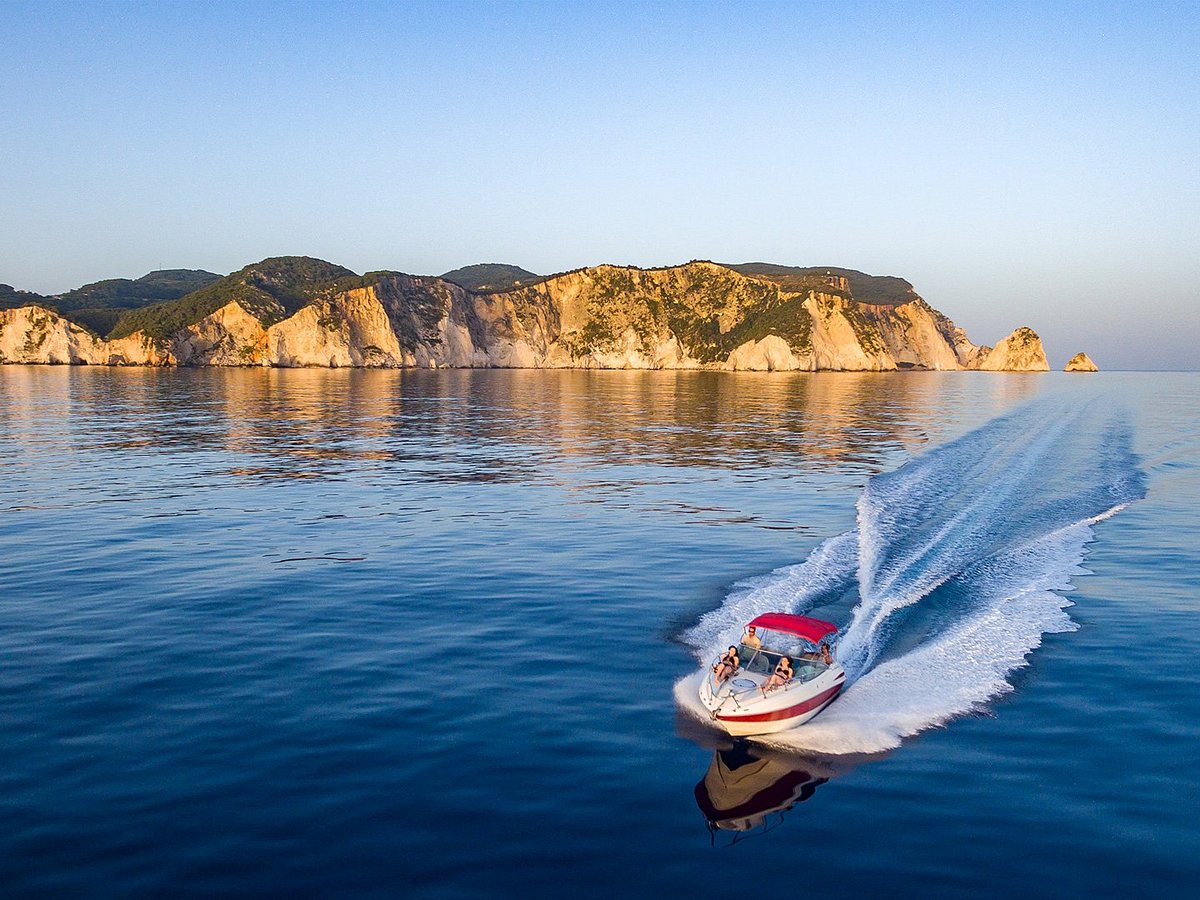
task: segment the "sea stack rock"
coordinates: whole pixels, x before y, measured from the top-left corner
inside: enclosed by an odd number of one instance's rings
[[[1069,360],[1064,368],[1064,372],[1098,372],[1098,368],[1086,353],[1081,352],[1076,354]]]
[[[978,368],[984,371],[1027,372],[1048,372],[1050,369],[1040,337],[1030,328],[1022,326],[1003,339],[981,359]]]

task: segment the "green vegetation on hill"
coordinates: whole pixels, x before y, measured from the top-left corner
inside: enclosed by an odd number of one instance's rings
[[[134,309],[157,302],[176,299],[221,279],[219,275],[201,270],[159,270],[137,279],[111,279],[88,284],[53,298],[55,306],[60,313],[66,314],[83,309]]]
[[[543,277],[517,266],[497,263],[471,265],[450,271],[440,277],[473,292],[488,293],[505,291],[542,281]]]
[[[136,279],[110,279],[88,284],[59,295],[47,296],[16,290],[7,285],[0,285],[0,308],[13,308],[32,304],[51,309],[98,334],[107,334],[126,311],[169,300],[174,300],[220,279],[219,275],[201,270],[176,269],[155,271]]]
[[[0,284],[0,309],[13,309],[31,305],[47,306],[50,298],[33,292],[17,290],[13,286],[6,284]]]
[[[291,314],[318,298],[371,284],[390,272],[375,272],[360,276],[344,267],[309,257],[275,257],[253,264],[173,301],[152,305],[123,314],[112,329],[109,338],[121,338],[140,330],[151,338],[162,339],[204,318],[231,302],[235,301],[268,325]]]
[[[65,318],[83,326],[99,336],[107,335],[113,328],[126,310],[119,308],[92,308],[74,310],[65,314]]]
[[[873,276],[856,270],[833,267],[799,267],[762,263],[746,263],[726,266],[742,274],[766,278],[778,283],[786,289],[799,291],[818,288],[832,277],[845,277],[850,289],[850,298],[862,303],[881,305],[897,305],[917,299],[911,283],[901,278],[893,276]],[[843,293],[829,288],[824,288],[831,293]]]
[[[720,350],[724,351],[724,356],[748,340],[758,341],[773,334],[783,339],[793,351],[801,354],[812,352],[812,317],[804,306],[807,296],[794,295],[774,302],[768,302],[758,309],[752,311],[726,335]],[[719,354],[714,356],[714,360],[722,358]]]

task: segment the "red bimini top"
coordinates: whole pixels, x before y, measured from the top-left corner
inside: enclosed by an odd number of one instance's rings
[[[837,631],[837,626],[827,622],[803,616],[781,613],[768,613],[761,615],[749,622],[748,626],[798,635],[814,643],[818,643],[822,638]]]

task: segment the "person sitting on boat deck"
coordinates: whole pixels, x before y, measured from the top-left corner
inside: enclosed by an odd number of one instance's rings
[[[740,664],[736,646],[730,645],[727,652],[713,668],[715,675],[715,680],[719,684],[736,674]]]
[[[750,650],[757,650],[761,648],[761,640],[757,635],[755,626],[751,625],[747,627],[747,632],[742,639],[742,646]]]
[[[773,673],[763,686],[764,693],[770,691],[787,684],[793,677],[793,671],[790,658],[786,656],[782,656]]]

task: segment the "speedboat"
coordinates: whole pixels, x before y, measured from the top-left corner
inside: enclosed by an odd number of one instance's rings
[[[784,731],[809,721],[833,701],[845,683],[845,671],[829,654],[828,647],[838,629],[834,624],[807,617],[781,613],[768,613],[759,616],[746,625],[738,649],[739,667],[731,674],[721,664],[721,656],[714,659],[708,673],[702,673],[699,696],[715,724],[733,736],[752,736]],[[784,655],[789,658],[794,675],[783,684],[771,684],[771,676]]]

